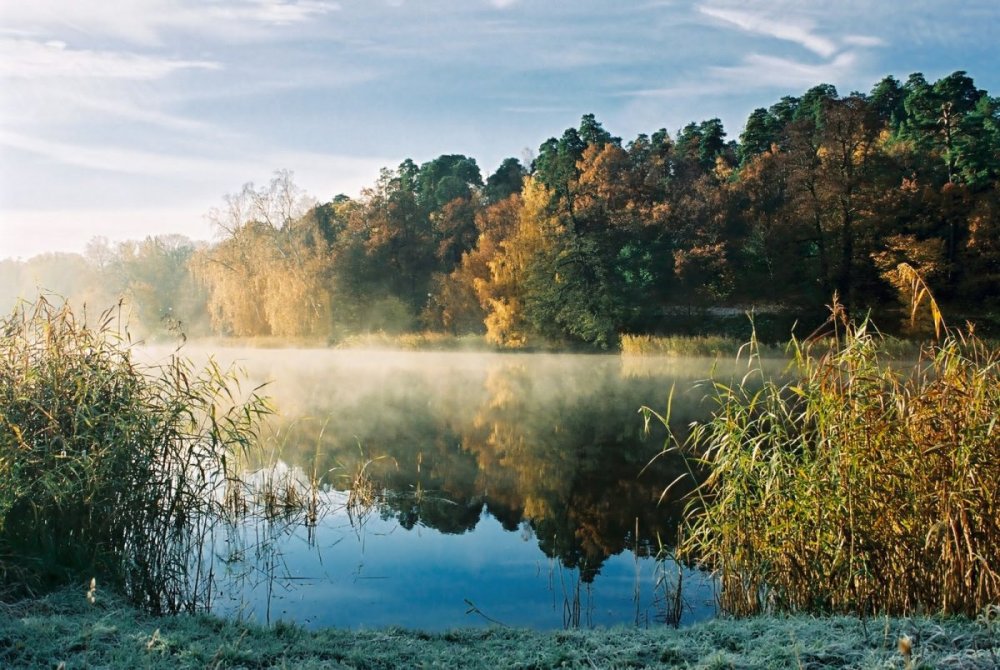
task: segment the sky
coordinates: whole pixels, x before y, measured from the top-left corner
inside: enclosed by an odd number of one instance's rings
[[[475,157],[485,178],[509,155],[528,161],[543,141],[579,124],[581,115],[593,112],[608,131],[627,140],[665,127],[673,133],[690,122],[721,117],[730,138],[737,138],[750,111],[825,82],[843,94],[869,90],[881,77],[922,72],[931,81],[957,70],[966,70],[978,86],[1000,96],[1000,5],[994,0],[633,0],[0,0],[0,258],[26,258],[45,251],[82,252],[94,236],[116,241],[169,233],[210,241],[215,235],[207,213],[246,183],[266,184],[276,170],[292,170],[295,182],[320,202],[342,193],[355,197],[374,182],[380,170],[410,158],[419,163],[453,152]]]

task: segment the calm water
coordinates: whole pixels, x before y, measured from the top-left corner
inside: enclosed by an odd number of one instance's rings
[[[293,620],[308,626],[369,627],[395,625],[433,630],[498,623],[542,629],[621,624],[655,625],[669,619],[679,573],[683,580],[683,624],[714,615],[711,585],[704,576],[655,558],[673,536],[682,504],[673,494],[658,503],[663,488],[687,468],[678,458],[662,457],[644,469],[663,446],[665,431],[657,426],[647,435],[639,408],[645,404],[662,411],[674,386],[672,428],[678,433],[710,410],[697,383],[711,375],[712,359],[626,359],[616,356],[250,350],[215,352],[220,360],[238,360],[254,381],[270,380],[267,390],[279,414],[271,427],[271,459],[299,479],[322,476],[324,512],[314,529],[297,524],[249,525],[214,540],[218,584],[213,609],[220,614],[264,621]],[[377,495],[374,507],[348,514],[346,503],[356,473],[363,470]]]

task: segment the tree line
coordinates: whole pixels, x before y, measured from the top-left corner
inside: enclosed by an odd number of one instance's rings
[[[246,185],[210,214],[219,239],[204,246],[171,236],[112,246],[96,241],[76,266],[93,275],[93,286],[130,296],[144,323],[159,324],[180,317],[209,333],[238,336],[268,335],[337,338],[354,332],[426,329],[457,333],[478,332],[500,346],[520,347],[542,342],[612,348],[622,333],[668,332],[678,312],[748,305],[795,314],[819,312],[835,292],[851,312],[896,305],[903,283],[895,269],[904,260],[918,270],[945,305],[982,318],[996,313],[1000,296],[1000,103],[961,70],[931,83],[918,72],[903,82],[886,76],[868,93],[842,94],[826,83],[752,111],[737,139],[729,139],[719,118],[689,124],[673,135],[663,129],[626,141],[611,135],[593,115],[542,144],[530,164],[509,157],[485,180],[474,158],[449,153],[419,165],[409,159],[387,170],[356,199],[341,195],[321,204],[309,199],[283,171],[265,186]],[[0,273],[24,276],[25,266],[48,262],[1,263]]]

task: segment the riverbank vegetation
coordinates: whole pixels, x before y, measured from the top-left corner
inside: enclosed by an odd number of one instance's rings
[[[336,344],[337,348],[350,349],[388,349],[408,351],[495,351],[496,347],[487,342],[485,338],[478,334],[455,335],[449,333],[432,331],[392,334],[381,331],[348,335]]]
[[[734,357],[743,345],[738,339],[721,336],[662,336],[640,335],[622,335],[620,343],[621,353],[626,356],[674,356],[697,357]],[[783,356],[783,351],[777,347],[766,350],[776,356]]]
[[[711,392],[716,404],[712,420],[694,426],[685,441],[670,446],[693,457],[708,477],[689,501],[679,553],[718,573],[722,609],[740,615],[780,612],[854,613],[862,615],[928,612],[974,616],[1000,604],[1000,466],[995,454],[1000,438],[1000,350],[981,341],[974,332],[947,328],[938,306],[912,268],[902,266],[900,278],[914,290],[913,311],[928,306],[937,339],[922,347],[915,362],[903,363],[885,358],[878,335],[868,320],[851,321],[835,300],[824,338],[793,343],[791,371],[776,377],[761,367],[751,342],[751,368],[737,384],[715,383]]]
[[[286,623],[267,628],[198,615],[157,618],[133,609],[113,594],[98,589],[94,604],[87,603],[82,588],[53,594],[47,598],[0,606],[0,662],[4,667],[39,668],[127,667],[132,668],[402,668],[427,667],[496,668],[692,667],[701,668],[960,668],[969,670],[995,668],[1000,658],[1000,612],[990,610],[977,620],[947,619],[760,617],[744,620],[716,620],[685,628],[624,628],[543,632],[495,627],[428,633],[393,628],[357,631],[330,629],[311,631]]]
[[[541,144],[530,163],[508,158],[485,180],[474,158],[452,153],[419,164],[407,159],[356,198],[339,195],[323,203],[308,198],[285,172],[260,188],[249,183],[210,214],[217,241],[200,245],[173,235],[117,244],[95,239],[85,255],[52,255],[0,263],[0,284],[14,297],[35,295],[38,285],[88,304],[110,304],[126,296],[135,324],[153,335],[179,328],[191,336],[299,338],[335,343],[359,334],[433,331],[483,335],[496,346],[511,348],[559,345],[614,350],[622,335],[723,335],[743,341],[750,335],[743,313],[753,307],[760,341],[785,340],[797,320],[800,336],[818,326],[816,316],[835,289],[851,315],[896,309],[899,292],[892,275],[900,261],[910,263],[936,288],[942,306],[978,323],[981,335],[997,327],[1000,200],[1000,104],[961,70],[931,83],[917,72],[902,82],[886,76],[867,93],[842,94],[825,83],[752,112],[738,137],[729,137],[718,118],[692,123],[673,134],[662,129],[625,141],[612,135],[593,115]],[[897,330],[899,319],[885,319],[882,329]]]
[[[207,598],[211,580],[201,556],[204,537],[221,510],[224,489],[238,483],[240,455],[254,447],[258,420],[269,410],[257,394],[240,397],[236,377],[211,362],[201,370],[177,354],[158,367],[138,364],[116,310],[101,315],[91,327],[67,307],[44,300],[19,304],[0,326],[0,597],[39,592],[87,577],[120,589],[134,601],[153,611],[192,609]]]

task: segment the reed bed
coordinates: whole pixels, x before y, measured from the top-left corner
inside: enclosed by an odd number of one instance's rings
[[[691,455],[709,474],[690,500],[680,554],[718,572],[722,608],[739,616],[771,611],[903,614],[928,613],[975,615],[1000,602],[1000,353],[970,332],[945,328],[936,305],[931,303],[939,339],[922,347],[913,363],[888,362],[882,353],[881,339],[867,321],[851,323],[835,303],[829,340],[817,343],[792,341],[790,371],[780,379],[767,374],[753,349],[748,374],[737,384],[714,383],[710,394],[717,405],[712,420],[694,427],[686,441],[669,446]]]
[[[487,342],[484,336],[476,334],[458,335],[447,333],[428,331],[393,334],[382,331],[350,335],[336,343],[336,348],[345,349],[395,349],[411,351],[496,351],[495,347]]]
[[[620,339],[620,349],[623,356],[657,356],[704,357],[735,356],[744,343],[734,338],[714,335],[686,336],[677,335],[669,336],[637,335],[623,334]],[[781,348],[761,347],[761,352],[767,355],[780,356],[784,354]]]
[[[105,313],[93,328],[67,308],[41,298],[33,303],[21,303],[0,324],[0,594],[32,593],[69,582],[81,583],[94,577],[124,591],[133,601],[155,612],[196,608],[211,584],[210,567],[201,560],[203,541],[214,520],[225,514],[223,489],[237,476],[237,464],[256,443],[258,421],[270,411],[255,391],[241,398],[236,375],[210,362],[201,370],[176,353],[165,365],[152,367],[134,363],[127,333],[114,310]]]

